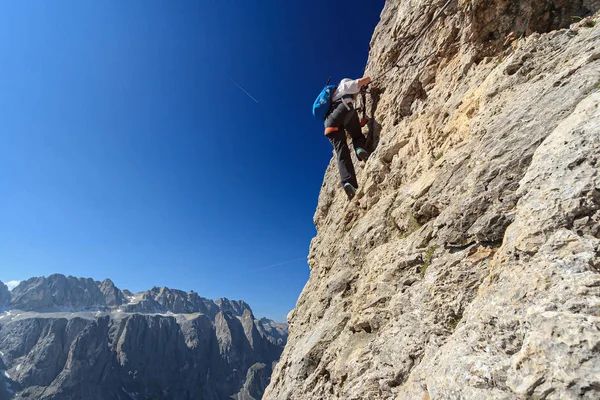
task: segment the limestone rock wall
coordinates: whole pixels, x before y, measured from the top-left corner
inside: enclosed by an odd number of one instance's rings
[[[360,187],[356,198],[349,203],[340,187],[334,159],[327,169],[314,219],[318,232],[310,247],[311,276],[289,318],[291,335],[265,394],[264,399],[551,399],[600,398],[600,18],[598,1],[537,0],[523,1],[455,0],[424,38],[400,63],[415,62],[434,52],[423,64],[388,74],[372,86],[367,108],[374,119],[366,129],[374,153],[365,164],[355,160]],[[430,20],[443,2],[388,0],[372,39],[367,74],[374,77],[387,68]]]

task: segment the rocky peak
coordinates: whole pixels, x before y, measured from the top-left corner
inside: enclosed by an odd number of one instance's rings
[[[261,334],[265,337],[273,339],[271,343],[278,345],[285,345],[288,334],[288,325],[285,323],[278,323],[269,319],[265,318],[261,318],[260,320],[255,321],[257,328]]]
[[[106,279],[98,285],[103,295],[107,306],[119,306],[127,302],[125,295],[122,291],[118,289],[110,279]]]
[[[245,311],[251,311],[249,305],[243,301],[239,301],[231,300],[224,298],[222,298],[215,301],[216,305],[222,310],[231,314],[239,317],[243,316]]]
[[[599,342],[597,305],[600,283],[600,150],[600,21],[598,0],[453,1],[414,48],[410,44],[437,13],[443,2],[388,0],[371,42],[366,75],[377,76],[398,60],[409,68],[395,69],[371,85],[366,106],[372,120],[364,129],[372,154],[365,164],[354,158],[360,188],[354,200],[349,203],[340,185],[334,158],[327,169],[314,218],[318,233],[310,245],[311,276],[289,318],[291,335],[265,394],[264,399],[423,399],[600,398],[600,356],[594,344]]]
[[[0,280],[0,310],[4,309],[8,304],[10,301],[10,293],[7,286],[2,282]]]
[[[62,310],[81,311],[94,309],[108,311],[118,308],[124,312],[133,313],[164,313],[183,314],[202,313],[213,319],[220,310],[232,316],[242,318],[247,312],[253,322],[254,318],[251,308],[247,303],[223,298],[215,301],[201,297],[194,291],[186,292],[165,287],[154,287],[147,291],[134,294],[126,290],[122,291],[109,279],[100,282],[87,278],[78,278],[57,274],[46,277],[31,278],[23,283],[3,298],[10,301],[10,308],[28,311],[58,311]],[[5,290],[0,286],[0,297]]]
[[[165,287],[154,287],[148,291],[139,293],[135,297],[140,298],[125,305],[123,309],[128,312],[147,312],[164,313],[168,312],[177,313],[202,313],[208,315],[213,318],[219,310],[219,308],[214,301],[201,297],[195,291],[186,292]],[[128,296],[133,298],[133,295]]]
[[[71,276],[67,277],[59,274],[55,274],[47,277],[32,278],[23,282],[12,291],[12,295],[11,306],[23,310],[39,310],[56,308],[83,309],[90,309],[106,306],[106,300],[102,292],[95,281],[89,278],[76,278]]]

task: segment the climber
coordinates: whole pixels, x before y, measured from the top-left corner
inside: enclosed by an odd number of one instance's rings
[[[368,160],[369,154],[365,148],[366,142],[365,136],[362,134],[361,125],[359,120],[357,111],[354,107],[355,97],[363,88],[371,82],[371,77],[364,77],[356,80],[348,79],[343,79],[336,88],[331,97],[331,107],[325,119],[325,134],[335,149],[341,182],[349,200],[355,196],[358,185],[355,172],[350,153],[346,140],[346,131],[350,134],[355,152],[358,158],[363,161]]]

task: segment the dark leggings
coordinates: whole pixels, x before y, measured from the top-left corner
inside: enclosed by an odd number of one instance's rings
[[[333,146],[336,153],[338,168],[342,184],[349,183],[358,188],[356,176],[346,138],[346,132],[349,133],[352,139],[354,150],[361,148],[365,148],[366,141],[361,129],[357,111],[352,108],[349,110],[341,101],[338,105],[334,104],[332,112],[328,116],[325,121],[325,128],[338,127],[339,130],[326,135]]]

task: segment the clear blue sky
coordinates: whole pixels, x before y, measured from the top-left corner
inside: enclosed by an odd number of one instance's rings
[[[139,292],[155,285],[195,291],[208,298],[245,299],[257,315],[282,320],[293,306],[310,273],[306,261],[310,239],[316,234],[312,221],[324,172],[333,150],[311,114],[312,102],[331,74],[335,80],[361,76],[368,54],[368,45],[385,1],[306,0],[301,2],[236,0],[208,1],[19,1],[0,3],[0,280],[7,281],[57,273],[97,279],[111,278],[119,287]],[[231,82],[238,82],[258,104]]]

